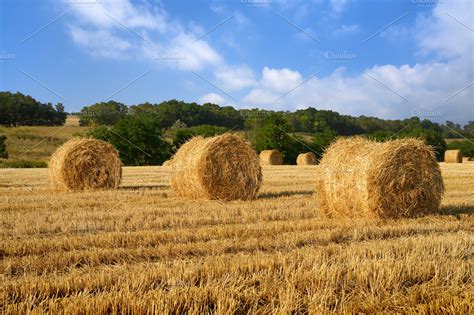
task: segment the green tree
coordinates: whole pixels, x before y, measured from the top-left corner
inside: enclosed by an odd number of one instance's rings
[[[0,135],[0,158],[3,158],[8,159],[8,152],[6,146],[6,141],[7,137],[4,135]]]
[[[303,146],[303,151],[308,151],[306,143],[292,134],[292,128],[286,119],[280,113],[273,113],[268,115],[263,120],[262,125],[263,126],[255,130],[255,147],[258,152],[269,149],[275,149],[280,151],[283,156],[283,160],[285,164],[294,164],[297,156],[301,151]]]
[[[442,161],[444,157],[444,153],[447,147],[446,143],[443,137],[443,129],[436,123],[434,123],[427,119],[420,121],[418,117],[413,117],[404,121],[407,124],[405,129],[397,135],[398,138],[409,137],[415,137],[419,138],[424,139],[426,143],[430,145],[434,148],[438,161]]]
[[[120,120],[113,126],[109,127],[103,126],[99,126],[95,128],[88,133],[89,136],[109,142],[114,145],[117,150],[124,165],[160,165],[171,156],[171,145],[162,139],[162,131],[160,122],[156,117],[148,115],[137,115],[135,116],[128,116]]]
[[[392,132],[391,131],[381,130],[377,130],[372,133],[369,138],[370,138],[376,141],[382,142],[393,139],[394,137]]]
[[[326,128],[326,129],[320,132],[316,133],[316,134],[313,139],[313,149],[317,156],[320,158],[324,152],[325,149],[336,139],[337,135],[335,132],[328,128]]]
[[[27,125],[30,126],[47,126],[60,125],[64,124],[67,115],[64,111],[64,106],[59,102],[55,107],[50,103],[44,104],[36,100],[32,97],[18,92],[14,94],[10,92],[0,92],[0,125],[11,126]]]
[[[474,138],[474,121],[469,121],[463,128],[464,133],[467,137]]]
[[[458,140],[451,142],[447,145],[447,149],[451,150],[456,149],[461,151],[463,155],[463,156],[470,157],[474,157],[474,138],[470,138],[472,139]]]
[[[201,126],[196,126],[185,128],[181,128],[176,130],[175,135],[173,139],[173,146],[175,151],[179,149],[180,146],[193,137],[196,136],[210,137],[225,133],[228,129],[224,127],[208,125],[199,125]]]
[[[100,125],[105,125],[110,126],[116,124],[118,121],[126,116],[128,112],[128,107],[121,103],[113,101],[107,102],[101,102],[90,106],[86,106],[82,108],[79,114],[81,126]]]

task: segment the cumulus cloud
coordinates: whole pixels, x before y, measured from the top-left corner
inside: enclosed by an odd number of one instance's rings
[[[246,65],[235,65],[231,66],[225,65],[216,70],[214,74],[216,78],[218,85],[222,88],[229,91],[233,91],[240,90],[257,85],[257,80],[256,82],[255,76],[251,68]]]
[[[290,88],[300,83],[302,79],[301,74],[297,71],[293,71],[289,69],[285,68],[281,69],[271,69],[265,66],[262,71],[262,78],[260,82],[261,86],[276,92],[285,92]]]
[[[209,93],[204,95],[199,99],[199,103],[201,104],[210,103],[214,104],[221,105],[221,106],[226,105],[227,102],[226,102],[225,98],[218,94],[214,93]]]
[[[84,47],[88,47],[90,53],[97,56],[116,58],[126,58],[127,56],[126,51],[131,48],[131,44],[119,37],[115,36],[107,29],[103,30],[91,31],[70,25],[69,32],[74,42]]]
[[[198,39],[196,32],[203,30],[201,26],[192,23],[188,24],[188,30],[181,24],[168,18],[167,13],[158,5],[142,5],[126,0],[102,0],[85,7],[81,6],[82,2],[72,3],[68,1],[74,20],[70,23],[68,30],[72,40],[87,51],[94,55],[112,58],[146,58],[153,62],[184,70],[198,70],[209,65],[216,66],[221,64],[223,59],[220,55],[209,43],[202,39]]]
[[[329,75],[324,77],[312,78],[293,90],[302,80],[302,76],[298,71],[287,69],[274,69],[264,68],[259,85],[247,93],[243,100],[245,104],[273,109],[296,109],[310,106],[334,110],[350,115],[372,115],[385,118],[403,118],[431,113],[425,117],[440,121],[448,120],[465,121],[474,117],[474,105],[472,107],[474,74],[473,61],[473,32],[464,26],[472,27],[473,15],[472,2],[444,2],[437,5],[430,16],[419,16],[414,27],[422,31],[415,37],[421,54],[433,56],[430,61],[413,65],[375,65],[358,74],[349,76],[343,68],[339,68]],[[466,25],[462,25],[459,21],[465,21]],[[457,21],[451,17],[456,17]]]

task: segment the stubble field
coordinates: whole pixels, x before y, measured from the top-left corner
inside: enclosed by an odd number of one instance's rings
[[[474,301],[473,269],[474,265],[474,162],[452,165],[441,164],[446,187],[446,194],[439,214],[417,219],[378,221],[356,220],[330,220],[320,216],[314,200],[317,166],[273,166],[264,168],[264,183],[257,200],[249,202],[192,201],[173,197],[169,187],[170,168],[161,167],[125,167],[121,187],[114,191],[59,193],[51,191],[47,169],[0,169],[0,272],[1,276],[0,309],[2,313],[105,313],[248,313],[351,313],[360,312],[469,314]]]

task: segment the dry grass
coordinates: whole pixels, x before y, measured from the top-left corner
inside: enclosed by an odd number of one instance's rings
[[[0,133],[7,135],[7,148],[9,152],[9,160],[30,160],[47,162],[58,147],[68,140],[72,138],[74,134],[83,133],[87,131],[89,127],[83,127],[67,125],[63,126],[34,126],[14,127],[10,128],[0,126]]]
[[[80,126],[80,117],[75,115],[68,115],[65,122],[64,126],[72,127],[76,127]]]
[[[155,311],[160,314],[190,312],[227,314],[231,312],[272,313],[345,313],[366,312],[444,314],[468,314],[474,298],[473,272],[474,192],[474,162],[441,165],[446,188],[440,214],[422,218],[380,221],[323,219],[316,208],[313,194],[318,166],[276,166],[263,168],[264,181],[257,200],[250,202],[191,201],[172,197],[169,186],[170,168],[156,167],[126,167],[120,188],[114,191],[52,192],[46,169],[0,170],[0,273],[2,277],[0,288],[0,313],[12,314],[29,312],[72,313],[80,312],[93,314]]]

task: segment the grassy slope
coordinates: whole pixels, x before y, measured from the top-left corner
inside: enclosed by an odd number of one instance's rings
[[[333,311],[344,313],[376,313],[467,314],[474,298],[472,234],[474,230],[474,161],[457,165],[441,164],[446,186],[446,193],[440,214],[418,219],[378,221],[357,220],[343,221],[323,219],[319,214],[313,197],[317,167],[264,167],[264,183],[258,199],[252,202],[193,201],[174,198],[169,187],[170,169],[159,167],[124,167],[124,178],[120,189],[113,191],[96,191],[76,193],[59,193],[51,190],[46,170],[0,170],[0,271],[4,295],[0,302],[6,314],[24,313],[28,310],[73,313],[79,309],[92,314],[102,314],[117,311],[143,313],[152,309],[161,314],[167,311],[201,313],[213,311],[223,314],[235,312],[262,313],[326,313]]]
[[[83,132],[88,129],[86,127],[72,126],[61,126],[57,127],[41,126],[36,126],[32,127],[16,127],[12,128],[0,127],[0,133],[7,135],[7,149],[9,153],[9,160],[25,160],[48,161],[50,156],[55,150],[59,146],[66,141],[73,137],[74,134]]]

